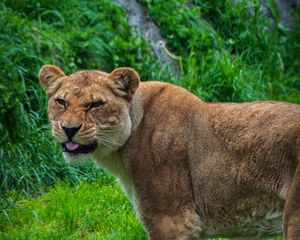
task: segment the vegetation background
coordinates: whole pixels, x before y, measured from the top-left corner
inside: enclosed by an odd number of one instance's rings
[[[79,69],[99,69],[109,72],[120,66],[129,66],[135,68],[140,74],[142,79],[157,79],[181,85],[206,101],[247,101],[268,99],[300,103],[300,46],[299,1],[294,13],[295,24],[292,28],[282,24],[279,9],[275,0],[265,1],[274,21],[271,27],[268,18],[262,13],[260,1],[204,0],[185,1],[141,0],[137,1],[149,12],[151,18],[159,28],[168,48],[179,60],[181,77],[173,77],[168,70],[162,70],[159,62],[151,49],[150,44],[139,35],[133,35],[124,11],[115,1],[105,0],[1,0],[0,5],[0,181],[0,239],[146,239],[146,234],[136,219],[130,206],[113,177],[96,168],[90,162],[83,166],[69,166],[64,162],[59,147],[51,137],[51,127],[47,119],[45,94],[38,83],[37,74],[42,65],[47,63],[59,65],[67,74]]]

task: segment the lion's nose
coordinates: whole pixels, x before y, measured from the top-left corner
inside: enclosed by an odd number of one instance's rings
[[[71,141],[74,136],[79,130],[81,128],[82,124],[78,125],[66,125],[62,124],[62,128],[70,141]]]

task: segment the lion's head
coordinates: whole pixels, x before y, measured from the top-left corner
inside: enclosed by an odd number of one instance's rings
[[[60,68],[50,65],[44,65],[39,72],[39,79],[45,90],[49,98],[48,105],[48,115],[52,125],[52,133],[58,143],[60,143],[64,152],[65,159],[72,162],[76,162],[89,154],[99,150],[106,152],[114,151],[124,144],[130,135],[132,123],[129,114],[129,105],[132,97],[139,84],[139,76],[132,68],[118,68],[109,74],[98,71],[80,71],[67,76]]]

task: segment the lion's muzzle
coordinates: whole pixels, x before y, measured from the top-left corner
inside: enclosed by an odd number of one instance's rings
[[[61,126],[66,135],[71,142],[72,140],[72,139],[79,130],[81,128],[82,124],[78,125],[74,126],[76,125],[66,125],[62,124]]]
[[[61,127],[63,130],[68,139],[68,141],[62,144],[63,151],[66,152],[75,154],[84,153],[89,153],[94,151],[97,147],[97,143],[95,142],[85,145],[81,144],[78,143],[73,141],[74,136],[78,133],[82,126],[82,124],[78,125],[73,125],[61,124]]]

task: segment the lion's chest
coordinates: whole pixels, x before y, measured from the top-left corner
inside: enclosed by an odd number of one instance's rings
[[[138,215],[137,208],[136,195],[134,186],[131,179],[130,178],[126,176],[126,177],[123,176],[118,178],[118,182],[132,205],[136,214]]]
[[[136,196],[135,190],[132,178],[128,173],[128,172],[123,163],[123,162],[120,158],[117,153],[106,154],[102,152],[98,151],[94,157],[94,158],[97,164],[98,165],[116,177],[118,182],[132,205],[135,212],[138,217],[137,205]]]

